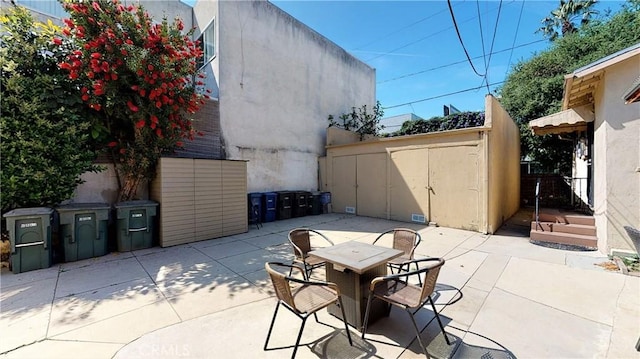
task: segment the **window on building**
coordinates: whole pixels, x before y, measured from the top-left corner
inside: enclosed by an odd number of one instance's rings
[[[198,62],[199,67],[203,66],[213,59],[215,56],[215,32],[214,21],[212,20],[205,28],[202,33],[198,39],[200,43],[200,47],[203,52],[203,56]]]

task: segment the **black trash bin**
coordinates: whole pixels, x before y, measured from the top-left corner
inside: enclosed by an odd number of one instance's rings
[[[119,252],[131,251],[141,249],[153,247],[155,236],[155,220],[158,203],[150,200],[137,200],[121,202],[115,204],[117,223],[117,248]]]
[[[322,214],[321,193],[319,192],[311,192],[308,197],[308,202],[307,200],[308,206],[307,215],[318,215]]]
[[[18,273],[50,267],[52,262],[51,238],[52,232],[52,221],[53,209],[46,207],[35,207],[33,208],[22,208],[13,210],[5,214],[11,245],[11,264],[13,273]]]
[[[291,218],[292,214],[293,197],[293,193],[289,191],[277,191],[277,201],[276,205],[277,211],[277,220],[287,219]]]
[[[294,191],[294,197],[292,211],[292,217],[299,217],[306,216],[308,208],[307,200],[309,192],[303,191]]]
[[[60,221],[60,234],[64,249],[64,257],[66,262],[81,260],[105,255],[109,252],[108,233],[109,212],[111,208],[109,204],[103,203],[80,203],[76,204],[70,204],[61,206],[56,209],[59,215]]]
[[[262,222],[271,222],[276,220],[276,211],[277,197],[277,193],[273,192],[264,192],[262,198]]]

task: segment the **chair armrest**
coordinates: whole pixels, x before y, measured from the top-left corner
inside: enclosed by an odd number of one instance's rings
[[[340,295],[340,291],[336,283],[330,282],[319,281],[305,280],[288,276],[284,278],[290,282],[298,283],[303,285],[322,286],[328,287],[334,290],[339,295]]]
[[[318,235],[328,242],[332,245],[334,245],[334,242],[328,238],[328,237],[316,230],[310,229],[308,229],[308,231]]]
[[[418,259],[407,261],[402,263],[403,265],[408,264],[418,263],[425,262],[436,262],[435,265],[431,266],[424,267],[413,271],[405,272],[383,276],[375,277],[371,282],[370,286],[370,290],[373,291],[378,283],[391,280],[398,280],[402,278],[406,278],[411,276],[418,275],[435,267],[444,263],[445,260],[441,258],[432,258],[426,258]]]

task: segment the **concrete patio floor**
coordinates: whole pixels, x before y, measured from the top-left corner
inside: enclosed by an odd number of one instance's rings
[[[305,226],[319,230],[337,243],[352,240],[370,242],[382,231],[399,226],[418,229],[423,239],[416,252],[418,256],[437,256],[446,258],[433,298],[452,345],[446,344],[430,308],[420,310],[416,318],[432,357],[478,358],[640,358],[634,346],[640,335],[640,278],[606,270],[596,264],[609,261],[603,253],[558,250],[530,244],[528,240],[529,214],[524,211],[515,216],[493,236],[468,231],[338,214],[311,216],[267,223],[259,229],[252,225],[247,233],[168,248],[157,247],[128,253],[112,253],[102,257],[57,265],[47,269],[15,274],[3,269],[0,279],[0,358],[281,358],[291,356],[292,348],[263,351],[263,345],[276,302],[264,269],[265,261],[291,261],[292,255],[286,236],[292,228]],[[365,341],[353,327],[354,346],[350,347],[341,321],[323,310],[319,316],[321,323],[308,319],[297,358],[423,358],[406,314],[394,307],[389,316],[370,325]],[[274,347],[293,345],[301,321],[287,311],[280,310],[270,345]]]

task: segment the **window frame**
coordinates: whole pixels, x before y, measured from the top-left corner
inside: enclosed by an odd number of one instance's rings
[[[201,70],[213,60],[217,57],[217,33],[215,30],[216,17],[213,17],[207,24],[203,29],[197,38],[196,41],[200,40],[201,42],[200,46],[203,52],[202,60],[198,62],[201,64],[198,69]],[[207,57],[205,39],[206,35],[205,35],[210,28],[211,28],[213,40],[213,53],[208,56]]]

